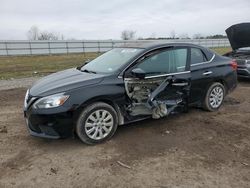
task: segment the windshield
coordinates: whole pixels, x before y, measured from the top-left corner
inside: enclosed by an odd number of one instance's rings
[[[106,74],[115,72],[116,71],[124,65],[132,58],[142,51],[142,49],[126,48],[117,48],[109,51],[98,57],[82,67],[81,70],[82,71],[90,72],[95,73],[102,73]]]

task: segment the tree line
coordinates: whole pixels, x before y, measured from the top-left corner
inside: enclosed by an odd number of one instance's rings
[[[33,26],[28,30],[27,35],[28,40],[64,40],[64,35],[59,33],[48,31],[40,31],[40,30],[37,26]]]
[[[175,31],[173,30],[170,32],[169,37],[155,37],[155,36],[154,32],[150,37],[142,38],[144,37],[136,37],[136,31],[132,30],[123,30],[121,33],[121,39],[124,40],[155,40],[174,39],[191,39],[187,33],[185,33],[177,35]],[[37,26],[33,26],[28,30],[27,35],[28,40],[64,40],[65,38],[65,36],[63,34],[55,32],[47,31],[41,31]],[[202,34],[198,33],[196,34],[194,34],[192,38],[195,39],[212,39],[227,38],[227,36],[219,34],[207,36],[203,36]],[[69,39],[72,40],[76,40],[74,39]]]
[[[170,32],[169,37],[157,37],[153,36],[155,35],[154,33],[149,37],[144,38],[142,37],[137,37],[136,39],[136,31],[130,30],[123,30],[121,34],[121,39],[126,40],[135,40],[133,39],[142,40],[156,40],[173,39],[191,39],[187,33],[183,33],[179,35],[178,36],[174,30],[173,30]],[[214,39],[227,38],[227,36],[225,35],[217,34],[213,35],[205,36],[199,33],[195,34],[194,34],[192,38],[195,39]]]

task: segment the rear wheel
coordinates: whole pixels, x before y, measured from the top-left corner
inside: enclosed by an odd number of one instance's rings
[[[207,91],[204,101],[204,102],[203,106],[205,110],[210,111],[215,111],[219,109],[222,104],[223,101],[225,96],[225,88],[221,83],[217,82],[211,85]]]
[[[80,115],[77,122],[76,128],[76,132],[79,137],[84,143],[89,144],[94,144],[102,142],[112,137],[116,130],[118,125],[118,119],[117,114],[113,107],[105,103],[101,102],[97,102],[90,105],[86,107]]]

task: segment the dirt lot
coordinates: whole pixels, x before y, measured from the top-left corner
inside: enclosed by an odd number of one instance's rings
[[[210,113],[195,109],[191,109],[189,113],[174,116],[159,120],[149,120],[120,127],[112,140],[96,146],[86,146],[77,139],[49,140],[31,137],[26,129],[22,113],[22,107],[25,88],[6,90],[0,91],[0,187],[231,187],[250,188],[250,82],[245,81],[240,83],[238,88],[227,98],[219,112]],[[128,166],[122,166],[119,162]]]

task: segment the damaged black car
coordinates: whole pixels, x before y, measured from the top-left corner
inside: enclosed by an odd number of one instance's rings
[[[222,104],[224,97],[237,86],[237,63],[229,58],[221,56],[206,48],[197,45],[176,43],[166,44],[153,44],[145,43],[121,47],[113,49],[96,58],[83,66],[55,73],[43,78],[36,83],[27,91],[24,103],[24,114],[29,132],[34,136],[57,139],[71,136],[76,134],[84,143],[93,144],[102,142],[112,137],[116,131],[118,126],[132,122],[149,118],[159,119],[177,113],[187,112],[189,107],[193,106],[200,107],[208,111],[215,111],[219,109]]]
[[[233,58],[237,61],[238,65],[238,71],[237,69],[238,77],[243,78],[250,78],[250,23],[239,23],[241,24],[237,24],[233,25],[226,30],[227,35],[233,50],[232,51],[225,54],[223,55],[225,56]]]

